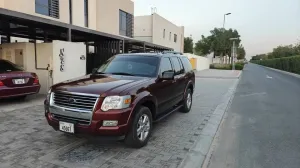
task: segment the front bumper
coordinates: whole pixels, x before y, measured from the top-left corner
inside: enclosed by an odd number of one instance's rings
[[[34,94],[36,94],[38,93],[40,89],[40,85],[31,85],[33,86],[16,87],[11,87],[1,86],[0,89],[0,98],[6,98],[22,96]]]
[[[47,120],[49,125],[53,127],[55,130],[59,130],[59,121],[63,121],[67,122],[74,123],[74,133],[77,134],[101,135],[106,136],[122,136],[127,134],[130,123],[129,119],[131,112],[131,108],[119,110],[114,110],[107,112],[103,112],[100,110],[95,111],[90,114],[86,114],[78,112],[72,111],[64,110],[60,108],[53,107],[48,105],[45,100],[45,116]],[[108,127],[102,126],[104,120],[118,120],[118,126]],[[88,115],[92,115],[91,117]]]

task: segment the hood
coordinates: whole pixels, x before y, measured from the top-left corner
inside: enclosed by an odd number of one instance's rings
[[[81,93],[94,94],[98,94],[102,96],[113,95],[117,95],[124,90],[128,88],[145,82],[151,79],[144,77],[125,76],[119,75],[87,75],[82,77],[73,79],[54,85],[52,88],[53,91],[64,91]]]

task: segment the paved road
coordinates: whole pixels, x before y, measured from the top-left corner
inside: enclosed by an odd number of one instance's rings
[[[179,166],[183,161],[189,152],[195,145],[199,139],[202,129],[206,126],[208,118],[220,102],[222,97],[235,82],[238,79],[218,79],[196,78],[197,85],[194,96],[194,102],[191,113],[185,114],[177,112],[155,125],[154,132],[147,146],[139,150],[135,149],[127,148],[121,143],[113,141],[105,141],[98,139],[89,139],[67,136],[60,132],[54,131],[45,121],[42,101],[27,102],[22,108],[10,108],[13,107],[19,107],[20,102],[12,103],[9,106],[5,104],[0,104],[0,167],[11,167],[15,168],[20,167],[28,167],[32,168],[37,167],[68,167],[72,168],[79,167],[86,167],[117,168],[121,167],[146,168],[174,168]]]
[[[249,64],[245,68],[231,106],[220,129],[220,133],[213,146],[215,146],[208,168],[214,168],[300,168],[300,78],[298,78],[278,72],[253,64]]]

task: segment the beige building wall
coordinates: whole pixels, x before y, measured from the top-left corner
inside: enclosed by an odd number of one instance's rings
[[[134,13],[134,2],[130,0],[97,0],[97,10],[96,14],[97,26],[97,30],[100,31],[116,35],[119,35],[119,10],[122,10],[133,15]]]
[[[0,0],[0,8],[3,8],[4,6],[4,0]]]
[[[69,9],[69,1],[67,0],[59,0],[59,11],[60,11],[59,15],[59,19],[35,13],[35,0],[2,0],[3,2],[3,8],[7,9],[24,13],[28,14],[45,18],[62,22],[67,23],[69,23],[69,10],[65,10],[68,9]]]
[[[167,20],[159,15],[155,13],[154,14],[146,16],[139,16],[135,17],[134,38],[141,40],[144,40],[156,44],[172,48],[176,51],[181,52],[183,52],[184,44],[184,27],[182,26],[178,26]],[[175,33],[177,36],[177,40],[178,41],[174,42],[174,37]],[[164,32],[165,30],[165,34],[164,36]]]
[[[89,20],[88,25],[89,23],[88,28],[95,30],[97,29],[97,15],[96,17],[97,11],[97,0],[89,0],[88,3],[89,12],[88,14]]]
[[[88,0],[88,18],[89,16],[88,27],[90,29],[97,30],[99,31],[116,35],[119,35],[119,11],[120,9],[130,14],[134,14],[134,2],[130,0]],[[16,11],[36,16],[66,23],[70,24],[69,5],[69,0],[59,0],[59,19],[54,18],[49,16],[42,15],[35,12],[35,0],[0,0],[0,7],[10,10]],[[84,16],[84,0],[72,0],[72,24],[81,27],[85,27]]]
[[[134,18],[134,38],[140,40],[150,42],[152,43],[152,38],[153,34],[152,27],[152,15],[148,15],[146,16],[138,16]]]

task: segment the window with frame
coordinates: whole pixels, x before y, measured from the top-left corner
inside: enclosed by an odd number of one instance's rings
[[[84,0],[84,17],[85,21],[84,19],[85,23],[85,27],[88,27],[88,0]]]
[[[174,34],[174,41],[176,44],[177,40],[177,34]]]
[[[69,0],[69,12],[70,24],[72,24],[72,0]]]
[[[121,10],[119,12],[119,34],[124,36],[133,37],[133,26],[134,22],[133,24],[134,19],[133,15],[132,15]]]
[[[183,64],[185,71],[188,72],[193,70],[192,66],[188,58],[181,58],[181,60]]]
[[[177,57],[173,57],[171,58],[172,60],[175,72],[175,75],[179,75],[183,73],[184,71],[183,67],[182,66]]]
[[[48,16],[59,19],[59,0],[35,0],[35,11],[36,13]]]
[[[165,34],[166,30],[164,28],[163,33],[163,38],[165,38]]]
[[[160,70],[161,76],[163,72],[172,72],[173,71],[171,63],[169,58],[162,58],[161,61]]]
[[[171,31],[169,34],[169,40],[171,40]]]

